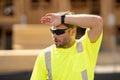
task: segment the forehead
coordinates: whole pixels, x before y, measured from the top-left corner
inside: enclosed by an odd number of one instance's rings
[[[67,25],[61,24],[57,26],[52,26],[52,29],[65,29],[69,27],[65,26]]]

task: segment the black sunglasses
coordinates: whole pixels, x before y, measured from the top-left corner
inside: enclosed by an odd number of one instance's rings
[[[53,33],[52,34],[60,35],[65,33],[65,30],[70,29],[68,28],[64,29],[51,29],[49,30]]]

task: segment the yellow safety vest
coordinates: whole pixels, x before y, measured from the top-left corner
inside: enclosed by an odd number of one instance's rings
[[[94,80],[94,71],[96,64],[96,62],[102,39],[103,34],[101,34],[96,42],[92,43],[90,41],[88,37],[87,30],[85,34],[78,42],[76,40],[75,44],[70,48],[67,49],[57,48],[56,49],[55,45],[52,46],[44,50],[38,57],[35,64],[33,72],[31,78],[31,80],[63,80]]]
[[[51,48],[53,47],[48,47],[45,51],[45,56],[46,68],[48,72],[48,79],[50,80],[54,80],[52,78],[52,74],[51,61]],[[87,71],[88,70],[83,70],[85,71],[82,71],[81,75],[82,73],[82,80],[88,80]],[[83,45],[79,42],[78,44],[77,42],[77,49],[78,53],[82,52],[83,51],[82,46]]]

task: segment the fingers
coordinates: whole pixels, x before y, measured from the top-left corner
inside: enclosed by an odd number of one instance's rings
[[[54,13],[47,13],[46,15],[42,17],[40,21],[42,22],[45,21],[50,21],[53,14]]]
[[[40,21],[41,21],[41,23],[51,22],[51,17],[49,16],[46,16],[42,17]]]
[[[42,17],[40,21],[42,24],[53,25],[54,25],[53,22],[54,24],[56,17],[55,19],[54,13],[47,13],[46,15]]]
[[[48,21],[52,20],[51,19],[51,17],[42,17],[41,20]]]

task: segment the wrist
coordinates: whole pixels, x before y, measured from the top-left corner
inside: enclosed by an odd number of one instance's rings
[[[65,14],[61,16],[61,24],[64,24],[65,22]]]

